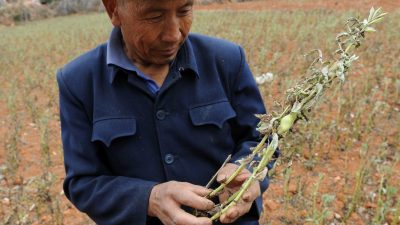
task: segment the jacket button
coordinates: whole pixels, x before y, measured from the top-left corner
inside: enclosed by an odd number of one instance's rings
[[[179,67],[178,71],[181,72],[182,72],[186,69],[183,67]]]
[[[156,116],[158,120],[164,120],[167,114],[164,110],[160,110],[156,112]]]
[[[166,164],[172,164],[174,161],[174,156],[171,154],[166,154],[164,160]]]

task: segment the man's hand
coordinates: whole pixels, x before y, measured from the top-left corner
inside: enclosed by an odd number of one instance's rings
[[[204,187],[182,182],[171,181],[154,186],[151,192],[149,200],[148,215],[151,216],[158,217],[163,224],[170,225],[212,225],[212,221],[208,218],[202,217],[196,217],[184,211],[181,207],[183,205],[204,211],[210,210],[214,207],[214,203],[205,197],[211,190],[204,188]]]
[[[236,205],[232,207],[225,213],[220,217],[220,222],[225,223],[231,223],[235,221],[240,217],[248,212],[249,212],[253,202],[261,193],[259,182],[255,180],[255,182],[251,184],[248,190],[243,194],[242,199]],[[228,184],[223,193],[220,194],[219,197],[220,202],[223,202],[229,198],[229,196],[239,190],[242,184],[251,174],[249,170],[243,169],[239,174],[233,181]],[[228,163],[222,168],[217,177],[217,182],[222,183],[228,179],[234,172],[238,166],[232,163]]]

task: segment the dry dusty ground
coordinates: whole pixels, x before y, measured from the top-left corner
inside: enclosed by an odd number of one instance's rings
[[[260,1],[256,1],[237,3],[213,4],[207,5],[197,6],[197,9],[204,10],[266,10],[283,9],[287,10],[304,9],[308,9],[312,10],[317,9],[342,10],[355,9],[364,10],[368,10],[372,6],[378,6],[383,8],[389,12],[392,10],[400,8],[400,1],[394,0],[370,0],[372,1],[364,0],[347,1],[345,0],[317,0],[313,1],[303,0],[262,0]]]

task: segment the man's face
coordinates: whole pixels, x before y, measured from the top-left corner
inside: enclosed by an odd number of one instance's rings
[[[157,65],[164,65],[169,63],[175,58],[178,51],[188,34],[192,23],[193,13],[193,0],[125,0],[121,1],[117,0],[118,4],[112,19],[113,25],[121,28],[122,33],[125,44],[125,49],[130,59],[137,63],[144,65],[154,64]]]

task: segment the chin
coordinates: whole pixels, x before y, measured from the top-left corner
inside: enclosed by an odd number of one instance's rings
[[[173,56],[164,58],[160,58],[155,61],[154,60],[154,64],[162,65],[169,64],[174,61],[174,60],[176,56],[176,55]]]

